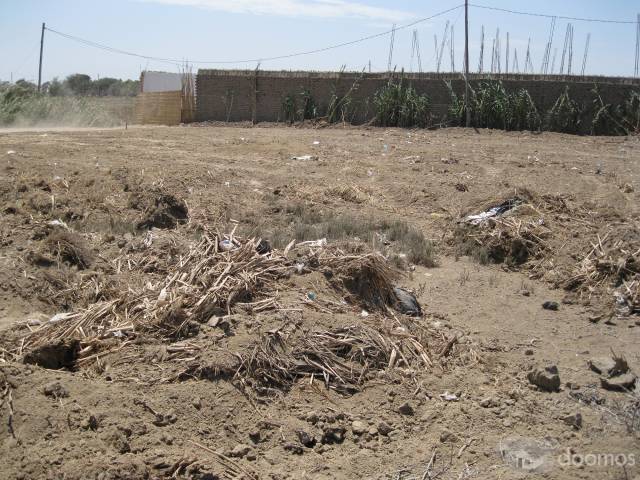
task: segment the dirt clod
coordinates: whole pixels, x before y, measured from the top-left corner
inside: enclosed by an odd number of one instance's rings
[[[398,409],[398,413],[409,416],[414,415],[414,410],[413,406],[409,403],[405,402],[399,406]]]
[[[65,398],[69,396],[69,393],[65,386],[64,386],[59,382],[52,382],[46,385],[45,384],[43,391],[46,396],[52,397],[56,399],[61,398]]]
[[[541,390],[549,392],[555,392],[560,390],[560,379],[557,367],[552,365],[544,368],[545,369],[538,368],[528,373],[527,377],[530,382]]]
[[[249,445],[243,444],[238,444],[232,448],[228,455],[228,456],[232,457],[241,458],[245,456],[251,451],[251,447]]]
[[[636,376],[631,373],[627,373],[611,378],[601,378],[601,385],[604,389],[614,391],[626,391],[633,390],[635,387],[637,379]]]
[[[321,442],[323,444],[339,444],[344,441],[346,429],[340,426],[325,426],[322,433]]]
[[[299,440],[302,445],[308,448],[311,448],[315,446],[316,442],[316,441],[315,437],[311,434],[303,430],[298,430],[297,429],[296,434]]]
[[[157,195],[143,213],[143,218],[135,225],[139,230],[155,228],[164,229],[170,229],[174,228],[180,223],[184,223],[188,217],[188,209],[186,203],[172,195],[167,193]]]
[[[393,426],[392,428],[388,423],[384,421],[380,421],[377,425],[377,430],[380,435],[388,436],[393,430]]]
[[[369,428],[367,424],[366,423],[362,421],[357,420],[352,422],[351,428],[354,435],[361,435],[367,432]]]
[[[562,418],[563,422],[577,430],[581,429],[583,424],[583,419],[582,414],[578,412],[578,413],[566,416]]]

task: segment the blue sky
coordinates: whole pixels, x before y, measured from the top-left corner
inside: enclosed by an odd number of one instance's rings
[[[402,25],[458,5],[461,0],[110,0],[0,0],[0,79],[37,78],[40,26],[43,21],[52,29],[120,49],[155,57],[209,61],[230,61],[270,57],[319,48],[386,31],[395,23]],[[97,76],[137,78],[143,69],[177,71],[176,65],[129,57],[88,47],[46,32],[43,80],[79,72]],[[496,28],[500,28],[503,66],[507,31],[510,35],[511,60],[516,48],[520,67],[524,64],[527,42],[530,36],[533,65],[539,71],[549,32],[550,20],[546,18],[523,16],[470,7],[470,63],[472,71],[477,70],[481,27],[485,28],[485,69],[490,63],[491,47]],[[586,73],[631,76],[634,68],[636,25],[573,22],[574,30],[573,71],[580,71],[587,32],[592,33]],[[345,64],[349,70],[360,70],[371,61],[373,71],[386,70],[389,52],[389,35],[318,54],[261,63],[263,69],[295,69],[336,70]],[[638,0],[539,0],[535,2],[508,0],[471,0],[477,4],[546,14],[634,21],[640,9]],[[464,49],[464,9],[459,9],[445,15],[396,32],[393,65],[410,70],[412,30],[418,28],[423,70],[435,70],[434,33],[441,40],[447,19],[454,25],[456,69],[461,69]],[[556,71],[560,63],[567,20],[558,19],[552,51],[557,48]],[[255,68],[255,64],[194,65],[195,68]],[[443,69],[451,69],[448,46],[443,57]]]

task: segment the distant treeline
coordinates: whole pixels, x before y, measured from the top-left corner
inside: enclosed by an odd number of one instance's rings
[[[55,78],[49,82],[45,82],[42,86],[42,93],[52,96],[134,96],[139,94],[140,82],[136,80],[124,80],[107,77],[92,80],[90,76],[85,74],[76,73],[68,76],[63,80]],[[35,92],[37,89],[37,85],[31,82],[24,80],[18,80],[15,84],[15,86],[27,91]],[[7,82],[0,82],[0,90],[8,90],[12,85]]]
[[[0,126],[34,126],[38,125],[91,126],[115,126],[127,121],[127,104],[133,104],[134,98],[127,98],[137,95],[139,82],[128,80],[124,81],[110,78],[104,78],[93,81],[88,75],[74,74],[61,81],[55,79],[42,85],[40,94],[35,83],[20,79],[16,83],[0,82]],[[121,107],[124,100],[125,107]]]

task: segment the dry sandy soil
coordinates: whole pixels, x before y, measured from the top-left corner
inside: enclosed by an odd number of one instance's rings
[[[638,315],[640,139],[462,130],[410,131],[392,128],[191,127],[0,133],[0,457],[0,477],[9,479],[240,478],[504,479],[533,478],[635,479],[640,471],[640,398],[635,390],[613,391],[602,386],[640,373],[640,319]],[[387,292],[392,284],[416,293],[423,314],[411,317],[399,312]],[[512,199],[519,205],[496,219],[474,227],[460,222],[467,216]],[[627,362],[630,374],[595,373],[588,361],[615,355]],[[552,392],[530,380],[531,371],[557,366],[560,382],[543,369]],[[307,240],[328,235],[327,247],[286,246],[291,239]],[[251,237],[267,238],[275,250],[257,252]],[[218,251],[233,228],[237,239],[230,251]],[[557,302],[557,311],[541,307],[546,301]]]

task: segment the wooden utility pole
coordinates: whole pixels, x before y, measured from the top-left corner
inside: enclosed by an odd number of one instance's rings
[[[45,32],[45,24],[43,21],[42,26],[41,35],[40,50],[39,63],[38,84],[38,92],[42,91],[41,90],[42,73],[43,53],[44,34]]]
[[[465,100],[466,122],[466,127],[471,127],[471,113],[469,109],[469,99],[470,95],[469,80],[469,63],[468,22],[468,0],[465,0],[465,67]]]

